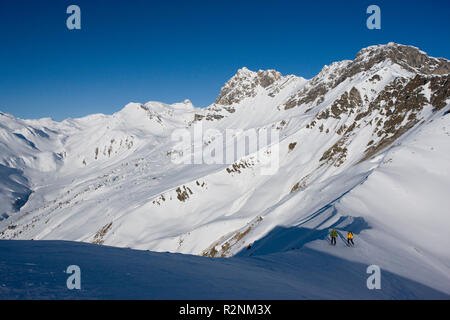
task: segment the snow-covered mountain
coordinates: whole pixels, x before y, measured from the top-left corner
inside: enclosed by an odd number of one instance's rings
[[[275,254],[305,247],[358,263],[379,265],[383,269],[450,295],[450,199],[447,195],[450,189],[450,60],[431,57],[414,47],[390,43],[362,49],[355,58],[325,66],[317,76],[309,80],[292,75],[284,76],[273,70],[254,72],[242,67],[224,86],[215,102],[207,108],[195,108],[189,100],[171,105],[158,102],[131,103],[113,115],[99,114],[56,122],[50,119],[24,120],[0,112],[0,239],[69,240],[156,251],[166,251],[215,257],[256,256]],[[232,163],[196,164],[180,163],[172,159],[202,158],[202,149],[173,139],[174,133],[180,130],[194,131],[200,124],[203,129],[202,148],[215,144],[230,129],[234,129],[233,140],[223,144],[223,154],[231,153],[235,145],[246,141],[246,130],[254,132],[275,131],[280,140],[269,148],[265,146],[234,158]],[[344,246],[330,247],[325,240],[329,231],[334,226],[343,235],[350,229],[356,236],[356,247],[351,249]],[[278,168],[272,175],[260,174],[264,163],[257,154],[278,152]]]

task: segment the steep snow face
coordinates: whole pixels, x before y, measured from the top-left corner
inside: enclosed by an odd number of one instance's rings
[[[2,184],[1,192],[4,217],[0,224],[0,237],[6,239],[65,239],[141,249],[186,253],[215,257],[228,257],[236,255],[263,255],[308,247],[364,264],[378,264],[384,269],[448,293],[450,289],[450,256],[448,252],[450,220],[442,208],[449,207],[444,193],[450,188],[449,135],[450,83],[447,60],[431,58],[416,48],[393,44],[362,49],[353,61],[348,60],[326,65],[317,76],[309,80],[294,76],[284,76],[273,70],[253,72],[243,67],[224,85],[215,103],[204,109],[195,108],[190,101],[169,105],[157,102],[131,103],[112,116],[96,115],[56,123],[48,119],[22,120],[9,115],[0,114],[0,136]],[[201,125],[204,133],[200,141],[204,148],[215,144],[230,129],[234,129],[233,140],[218,145],[215,151],[233,152],[236,144],[246,141],[246,132],[270,130],[277,134],[278,168],[272,175],[263,175],[259,153],[268,154],[272,151],[261,146],[229,163],[201,164],[185,164],[172,161],[173,154],[184,157],[192,152],[193,158],[205,156],[190,141],[180,144],[172,139],[173,133],[183,128],[191,132]],[[357,247],[335,250],[326,243],[328,228],[337,228],[343,237],[349,229],[356,234]]]

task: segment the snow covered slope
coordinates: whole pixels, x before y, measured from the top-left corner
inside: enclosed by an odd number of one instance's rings
[[[246,258],[214,259],[189,255],[150,252],[105,246],[101,247],[90,244],[61,241],[0,241],[0,251],[2,255],[0,262],[0,299],[181,299],[185,300],[212,299],[224,299],[228,300],[243,299],[450,299],[448,295],[403,277],[387,272],[382,273],[382,290],[368,290],[366,286],[367,274],[365,265],[349,261],[311,249],[274,254],[256,258]],[[69,275],[63,271],[75,263],[81,268],[81,290],[68,290],[66,284]]]
[[[390,43],[361,49],[356,58],[326,65],[317,76],[309,80],[271,70],[254,72],[242,67],[223,87],[216,101],[206,109],[195,108],[190,101],[169,105],[158,102],[131,103],[113,115],[95,115],[56,123],[50,119],[22,120],[7,114],[0,113],[0,239],[69,240],[156,251],[165,251],[215,257],[278,255],[296,249],[311,250],[361,264],[376,264],[385,270],[445,293],[450,294],[450,218],[449,214],[450,200],[446,195],[450,189],[450,61],[429,57],[417,48]],[[233,153],[235,145],[246,141],[246,132],[271,130],[279,134],[279,141],[269,149],[263,147],[243,155],[235,155],[231,163],[183,164],[172,159],[185,159],[191,152],[193,159],[202,159],[202,152],[189,142],[180,143],[172,139],[174,132],[184,129],[194,131],[201,125],[203,129],[201,144],[205,147],[214,146],[229,129],[235,129],[233,139],[217,146],[226,154]],[[326,239],[329,229],[335,227],[344,236],[349,229],[356,234],[356,248],[347,248],[342,241],[335,247],[328,246]],[[263,166],[258,154],[269,154],[277,151],[279,167],[272,175],[261,174]]]

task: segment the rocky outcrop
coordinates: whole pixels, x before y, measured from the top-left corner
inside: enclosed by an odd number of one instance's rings
[[[334,63],[329,66],[325,66],[319,74],[311,80],[309,84],[302,90],[288,100],[284,105],[284,109],[287,110],[299,106],[304,106],[308,112],[311,107],[318,105],[324,101],[324,95],[347,79],[354,77],[357,73],[366,72],[370,70],[374,73],[380,68],[383,62],[389,61],[414,74],[433,75],[445,75],[450,73],[450,61],[446,59],[429,57],[426,53],[415,47],[402,45],[393,43],[388,43],[390,44],[373,46],[360,50],[353,61],[345,61]],[[379,75],[374,74],[370,81],[374,82],[380,80]]]
[[[229,106],[235,103],[238,103],[246,98],[255,97],[257,93],[256,89],[259,86],[265,89],[267,88],[282,78],[282,74],[274,70],[260,70],[256,72],[251,71],[244,67],[237,72],[224,86],[214,104]]]

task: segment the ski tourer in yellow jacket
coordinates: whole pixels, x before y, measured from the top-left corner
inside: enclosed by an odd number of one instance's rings
[[[350,245],[354,245],[353,239],[354,237],[353,233],[349,231],[347,234],[347,244]]]

